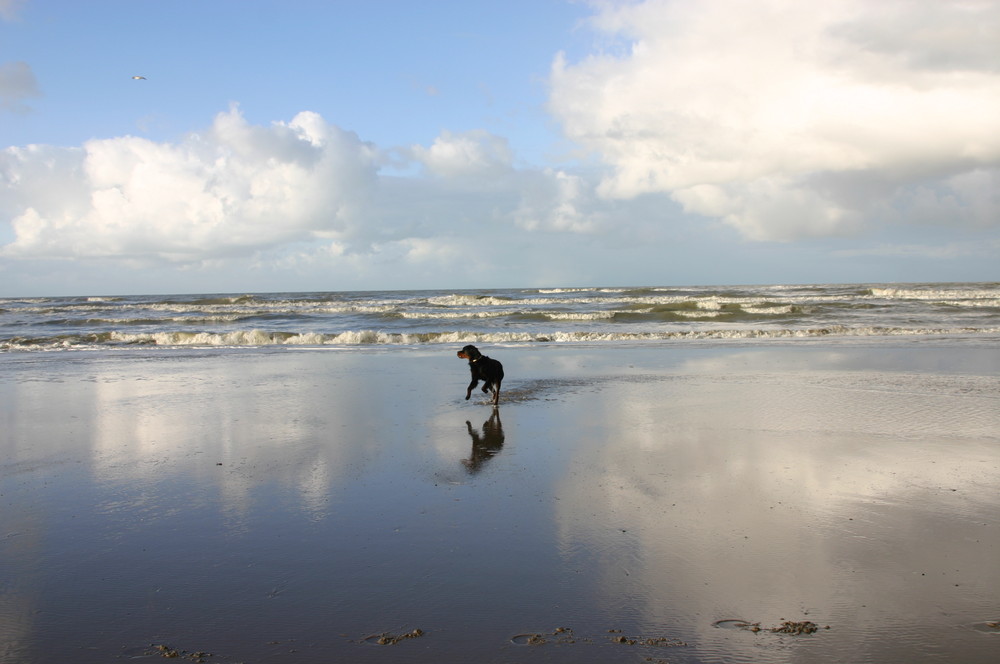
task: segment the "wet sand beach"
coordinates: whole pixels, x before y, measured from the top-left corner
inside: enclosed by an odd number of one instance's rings
[[[497,411],[480,395],[464,401],[468,370],[450,346],[402,349],[157,349],[0,355],[0,662],[41,664],[123,661],[298,662],[934,662],[993,663],[1000,648],[1000,356],[986,344],[914,339],[895,342],[581,346],[537,345],[480,348],[504,363],[507,378]]]

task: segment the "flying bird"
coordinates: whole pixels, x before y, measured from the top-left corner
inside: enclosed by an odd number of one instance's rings
[[[137,75],[131,77],[134,80],[147,80],[146,77]]]

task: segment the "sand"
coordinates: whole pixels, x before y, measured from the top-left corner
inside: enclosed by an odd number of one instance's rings
[[[995,662],[1000,642],[1000,355],[994,347],[915,341],[892,343],[628,347],[533,346],[487,349],[507,368],[504,394],[497,412],[480,395],[464,402],[467,369],[450,347],[378,352],[305,349],[0,354],[0,663],[125,661],[288,662]]]

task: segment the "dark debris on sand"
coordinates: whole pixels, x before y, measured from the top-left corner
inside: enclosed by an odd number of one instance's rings
[[[595,643],[594,639],[586,637],[578,637],[570,627],[558,627],[550,633],[527,633],[518,635],[512,638],[513,642],[520,645],[535,646],[551,643],[562,645],[580,643]],[[612,643],[633,646],[662,647],[678,647],[687,646],[687,643],[679,639],[664,636],[658,637],[631,637],[623,635],[621,630],[611,628],[608,633],[614,635],[609,638]]]
[[[180,649],[176,649],[164,644],[151,644],[149,654],[159,655],[165,658],[172,659],[183,659],[202,664],[210,661],[209,658],[213,657],[212,653],[201,651],[188,651]]]
[[[790,621],[784,620],[780,626],[767,628],[761,626],[760,622],[753,622],[738,620],[727,619],[714,622],[716,627],[729,626],[755,633],[766,632],[798,636],[799,635],[807,635],[815,633],[821,629],[816,623],[807,620],[801,621]],[[823,629],[829,630],[830,626],[825,626]]]
[[[661,637],[649,638],[645,637],[631,638],[624,636],[620,636],[612,639],[613,642],[626,645],[638,645],[654,647],[680,647],[687,646],[687,643],[679,639],[667,637]]]
[[[784,621],[780,627],[771,628],[770,632],[796,635],[807,634],[811,634],[816,632],[820,629],[818,625],[810,621],[792,622],[794,621]]]
[[[372,635],[364,639],[365,642],[373,643],[377,645],[394,645],[408,639],[423,637],[425,633],[422,629],[416,628],[411,631],[403,634],[397,635],[386,632],[381,634]]]
[[[567,627],[557,627],[550,633],[545,634],[539,633],[530,633],[520,634],[512,638],[512,641],[521,645],[536,646],[545,644],[551,642],[558,644],[572,644],[578,641],[572,629]]]

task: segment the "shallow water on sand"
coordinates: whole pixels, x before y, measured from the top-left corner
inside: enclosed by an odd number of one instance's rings
[[[894,346],[771,346],[702,348],[515,348],[488,350],[504,363],[508,378],[498,412],[479,397],[463,401],[467,371],[447,353],[263,350],[0,356],[0,662],[157,661],[171,650],[211,662],[640,662],[993,662],[1000,647],[1000,521],[1000,362],[994,349],[911,344]],[[803,635],[771,631],[790,621],[819,628]]]

